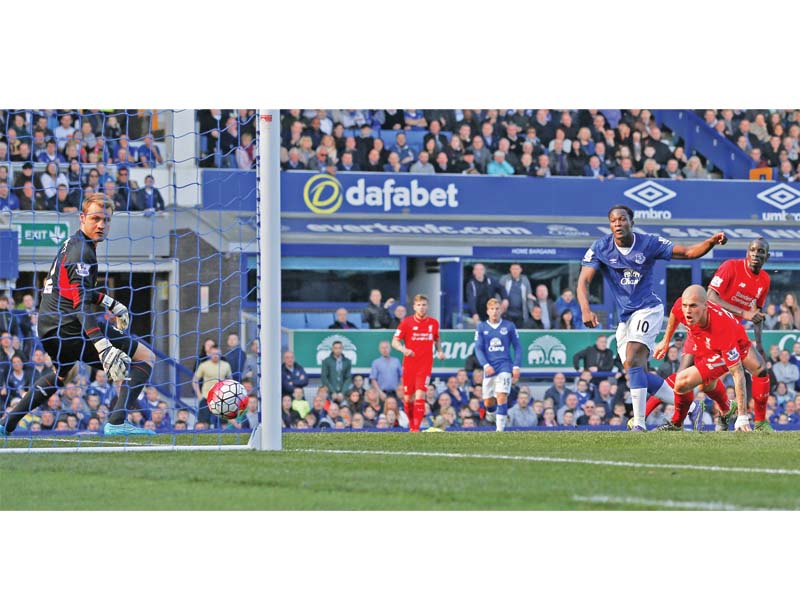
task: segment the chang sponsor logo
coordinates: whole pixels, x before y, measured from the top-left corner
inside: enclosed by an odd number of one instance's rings
[[[620,285],[636,285],[640,282],[641,278],[641,274],[639,272],[632,269],[624,269],[623,276],[620,281]]]
[[[352,361],[353,365],[357,364],[357,346],[346,336],[337,334],[326,337],[320,341],[317,347],[316,357],[317,365],[322,365],[322,363],[331,353],[332,346],[334,342],[338,341],[342,342],[342,354]]]
[[[567,361],[566,345],[557,338],[551,335],[546,335],[535,339],[528,347],[528,364],[537,366],[565,365]]]

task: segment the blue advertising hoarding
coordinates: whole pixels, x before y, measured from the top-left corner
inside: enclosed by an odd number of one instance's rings
[[[281,173],[281,212],[321,217],[364,214],[378,216],[431,215],[445,218],[470,215],[518,216],[605,217],[609,206],[620,202],[633,207],[636,219],[744,220],[779,222],[800,222],[800,184],[762,181],[722,180],[615,179],[503,177],[459,175],[437,175],[341,173],[335,177],[310,171],[295,171]],[[203,170],[203,207],[214,209],[255,210],[255,173],[224,170]]]

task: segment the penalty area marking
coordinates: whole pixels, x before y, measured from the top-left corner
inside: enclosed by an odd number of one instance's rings
[[[572,500],[578,502],[583,502],[592,504],[615,505],[613,504],[646,506],[670,509],[678,509],[724,511],[752,511],[775,510],[796,510],[796,508],[774,509],[770,509],[742,506],[719,502],[684,501],[672,500],[660,500],[632,497],[594,496],[583,496],[573,495]]]
[[[332,454],[369,455],[423,457],[508,460],[514,461],[569,464],[578,464],[630,468],[652,469],[689,470],[715,472],[784,475],[800,475],[800,470],[792,469],[757,468],[743,467],[729,467],[713,465],[669,464],[656,464],[631,462],[555,457],[487,454],[443,453],[433,452],[361,450],[314,449],[296,449],[291,452]]]

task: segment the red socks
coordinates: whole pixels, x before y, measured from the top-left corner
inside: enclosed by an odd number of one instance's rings
[[[410,431],[415,431],[414,424],[414,416],[413,412],[414,402],[413,400],[404,400],[403,404],[405,413],[408,418],[409,422],[409,427]]]
[[[754,401],[754,413],[755,421],[762,421],[766,420],[766,413],[767,401],[770,390],[770,381],[768,376],[764,376],[762,377],[752,377],[752,390]]]
[[[681,427],[686,417],[694,399],[694,394],[692,390],[683,394],[675,393],[675,412],[672,419],[673,424]]]
[[[730,408],[730,404],[725,387],[720,378],[718,379],[713,390],[706,392],[708,397],[715,401],[722,415],[726,414]]]
[[[420,426],[425,416],[425,407],[426,401],[423,397],[422,399],[416,399],[414,403],[413,411],[414,423],[414,427],[413,431],[419,431]]]

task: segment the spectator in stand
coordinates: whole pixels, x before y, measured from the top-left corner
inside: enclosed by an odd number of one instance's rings
[[[407,311],[404,305],[400,304],[396,304],[394,308],[390,322],[388,328],[392,329],[396,329],[400,323],[407,315]]]
[[[777,383],[784,382],[789,388],[794,389],[796,384],[800,378],[800,371],[796,365],[790,362],[790,353],[787,349],[780,352],[780,358],[778,363],[773,364],[772,371],[775,377]]]
[[[565,176],[569,175],[569,163],[567,155],[564,148],[564,139],[554,139],[553,149],[549,156],[549,163],[551,175],[556,176]]]
[[[579,321],[581,317],[580,307],[577,300],[574,295],[573,291],[569,288],[564,288],[559,298],[555,303],[555,308],[557,313],[560,314],[565,310],[570,310],[573,314],[574,318]]]
[[[537,304],[533,304],[530,309],[530,316],[527,322],[527,328],[532,329],[546,329],[546,328],[542,320],[542,308]]]
[[[290,351],[286,351],[283,355],[283,362],[281,370],[282,376],[282,382],[281,391],[282,395],[288,395],[293,396],[295,389],[301,389],[308,385],[308,378],[304,369],[300,364],[295,362],[295,357],[294,353]]]
[[[530,309],[535,298],[529,278],[522,271],[521,263],[512,263],[509,268],[509,273],[504,275],[500,278],[499,283],[505,290],[507,299],[507,307],[503,317],[513,322],[518,329],[525,328],[527,321],[527,316],[530,312]]]
[[[506,161],[506,155],[501,149],[494,152],[492,163],[491,161],[487,168],[487,174],[489,175],[506,176],[514,174],[514,168],[510,163]]]
[[[485,173],[488,165],[492,158],[491,152],[486,146],[482,136],[476,135],[473,139],[472,144],[470,148],[474,155],[474,159],[477,164],[481,173]]]
[[[459,388],[458,381],[454,375],[447,378],[446,388],[444,392],[448,395],[451,401],[451,405],[457,410],[469,404],[470,400],[468,392]]]
[[[288,395],[282,395],[282,410],[281,414],[282,422],[282,428],[287,429],[294,427],[297,421],[301,420],[300,413],[292,408],[292,398]]]
[[[400,161],[400,158],[397,152],[393,151],[389,153],[387,164],[383,168],[384,172],[396,173],[400,173],[406,170]]]
[[[515,170],[515,174],[517,175],[534,177],[537,176],[537,167],[533,163],[533,159],[531,154],[525,153],[520,157],[520,163],[519,167]]]
[[[230,378],[232,374],[230,364],[226,361],[222,359],[222,353],[220,348],[214,344],[209,354],[209,359],[200,363],[192,379],[192,384],[198,403],[198,420],[207,423],[211,422],[211,414],[208,408],[207,401],[207,397],[210,390],[218,381]],[[199,386],[202,381],[202,388]]]
[[[587,177],[591,177],[603,180],[608,176],[608,169],[598,156],[594,155],[590,157],[587,165],[585,165],[583,175]]]
[[[678,160],[674,158],[669,158],[665,166],[659,173],[659,177],[663,178],[667,178],[675,180],[683,180],[684,178],[679,168]]]
[[[237,381],[242,382],[246,359],[246,354],[240,345],[239,336],[235,333],[230,333],[227,338],[227,351],[224,356],[224,360],[229,363],[232,371],[232,377]]]
[[[504,137],[499,139],[497,150],[503,152],[505,162],[507,162],[514,170],[521,165],[520,164],[519,156],[512,151],[510,141]],[[521,152],[521,146],[520,148],[520,154]]]
[[[236,164],[239,169],[247,170],[255,168],[256,160],[255,154],[256,150],[253,135],[248,132],[241,134],[241,140],[240,144],[234,151]]]
[[[546,407],[543,413],[543,417],[538,426],[545,427],[556,427],[559,425],[556,419],[555,411],[553,407]]]
[[[508,410],[508,427],[536,427],[539,423],[539,417],[530,405],[530,393],[525,389],[521,389],[517,398],[517,403]]]
[[[369,172],[383,172],[383,168],[384,164],[380,161],[380,151],[373,147],[369,152],[367,161],[364,166],[363,170]]]
[[[448,173],[452,172],[451,165],[446,152],[442,151],[436,155],[434,166],[435,173]]]
[[[163,211],[165,208],[164,200],[160,192],[154,185],[154,179],[152,175],[145,176],[145,186],[138,191],[137,205],[144,211]]]
[[[385,329],[390,325],[391,318],[387,309],[395,302],[395,298],[390,298],[381,305],[382,295],[379,289],[372,289],[370,293],[368,305],[363,309],[362,320],[370,329]]]
[[[537,167],[535,173],[537,177],[551,177],[553,174],[550,168],[550,159],[548,155],[544,154],[538,156],[537,163]]]
[[[358,327],[354,324],[348,320],[348,313],[346,308],[341,307],[336,310],[335,315],[335,319],[333,323],[327,329],[357,329]]]
[[[685,179],[709,179],[706,169],[702,165],[700,158],[696,156],[693,156],[688,159],[687,165],[682,169]]]
[[[44,195],[36,192],[32,181],[26,181],[21,187],[21,193],[18,197],[19,206],[20,210],[34,210],[38,211],[49,210],[44,200]]]
[[[609,349],[607,336],[603,335],[598,335],[594,344],[585,348],[577,353],[573,356],[573,367],[577,370],[587,370],[593,373],[601,372],[622,371],[622,364],[617,354]],[[592,385],[597,385],[609,376],[593,377],[591,381]]]
[[[352,151],[346,150],[341,155],[340,163],[336,166],[338,170],[344,172],[357,171],[361,170],[359,165],[354,162],[354,155]],[[352,137],[347,139],[353,139]]]
[[[793,182],[797,180],[797,178],[794,173],[792,169],[792,163],[788,160],[782,160],[775,179],[780,182]]]
[[[536,286],[535,295],[533,302],[535,306],[539,306],[542,310],[541,317],[540,317],[545,329],[554,329],[557,323],[558,315],[555,302],[549,299],[549,292],[548,287],[544,284],[540,284]]]
[[[55,206],[55,200],[59,183],[68,187],[68,180],[65,174],[58,172],[58,164],[55,162],[51,162],[46,165],[45,170],[40,179],[41,183],[41,188],[44,195],[45,203],[49,206]]]
[[[588,164],[589,156],[581,146],[580,141],[574,140],[572,144],[571,152],[568,157],[568,171],[569,175],[578,177],[584,175],[584,169]]]
[[[405,109],[403,112],[403,117],[405,124],[405,129],[418,130],[423,130],[428,127],[427,120],[426,120],[422,111],[418,109]]]
[[[543,396],[545,399],[550,398],[553,402],[554,407],[558,408],[564,405],[567,394],[574,393],[574,391],[566,386],[566,376],[562,373],[558,372],[553,377],[553,385],[546,390]]]
[[[568,309],[564,309],[560,314],[559,318],[559,322],[558,329],[565,330],[570,330],[580,328],[576,326],[576,322],[574,317],[574,313]]]
[[[642,176],[646,178],[656,178],[660,177],[660,172],[658,163],[652,158],[649,158],[644,161],[644,165],[642,171]]]
[[[441,123],[435,120],[430,123],[429,129],[429,133],[426,134],[423,139],[423,143],[427,146],[428,140],[433,140],[434,151],[437,152],[444,150],[448,145],[447,137],[441,133]],[[457,135],[452,137],[457,139]]]
[[[67,141],[71,139],[76,130],[73,126],[73,118],[71,114],[66,113],[59,116],[59,125],[54,132],[57,143],[58,149],[63,152]]]
[[[800,309],[795,294],[790,292],[786,294],[780,307],[782,311],[788,312],[791,318],[792,328],[800,329]]]
[[[476,263],[473,267],[473,275],[467,283],[466,288],[466,298],[467,310],[475,325],[479,321],[488,319],[488,315],[486,311],[486,304],[490,298],[494,298],[498,296],[502,301],[502,310],[505,311],[507,307],[507,296],[505,290],[498,281],[486,274],[485,266],[481,263]]]
[[[633,177],[637,177],[642,176],[634,170],[632,159],[628,156],[624,156],[620,159],[619,163],[614,172],[614,177],[622,177],[626,178]]]
[[[452,166],[459,164],[462,160],[465,150],[460,138],[456,136],[453,136],[447,146],[441,149],[445,151],[448,156],[449,161]]]
[[[300,170],[306,170],[306,164],[301,160],[300,151],[296,148],[291,148],[288,153],[288,160],[281,163],[281,169],[285,171]]]
[[[657,373],[662,379],[664,379],[677,372],[680,366],[680,360],[679,349],[676,345],[671,345],[668,350],[666,355],[661,365],[658,366]]]
[[[393,152],[397,153],[400,163],[404,167],[403,170],[406,171],[415,160],[415,151],[408,145],[406,135],[404,132],[398,132],[395,138],[395,143],[390,150]]]
[[[400,379],[402,372],[402,368],[399,360],[395,356],[391,356],[391,347],[388,341],[382,340],[378,347],[380,356],[374,360],[370,366],[370,385],[378,394],[381,398],[385,398],[387,394],[393,394],[400,384]]]
[[[37,154],[36,157],[37,162],[47,163],[54,162],[58,163],[60,159],[60,156],[56,148],[56,141],[52,138],[47,140],[44,151]]]
[[[138,166],[148,168],[152,168],[164,163],[164,160],[158,147],[154,142],[154,138],[151,134],[147,134],[144,138],[143,145],[139,146],[136,156],[136,161]],[[248,133],[249,138],[252,142],[252,134]],[[245,146],[243,133],[243,141],[242,146]],[[241,168],[250,168],[248,167],[240,167]]]
[[[76,213],[79,211],[80,199],[80,192],[77,194],[70,194],[67,185],[62,183],[58,185],[56,197],[48,202],[48,210],[55,210],[62,213]]]
[[[331,399],[337,402],[341,402],[344,398],[344,391],[352,385],[351,374],[352,363],[347,357],[343,355],[343,343],[339,340],[335,340],[332,345],[331,354],[323,360],[321,368],[321,384],[329,389]]]
[[[3,181],[0,181],[0,211],[5,210],[16,210],[20,207],[18,198],[10,189],[7,182]]]
[[[328,150],[325,146],[321,145],[316,149],[316,153],[307,163],[307,168],[312,171],[325,172],[328,166],[334,164],[332,160],[330,159]]]
[[[410,167],[409,172],[411,173],[415,173],[434,174],[435,172],[434,166],[430,164],[429,160],[429,156],[427,151],[421,151],[418,156],[418,160]]]

